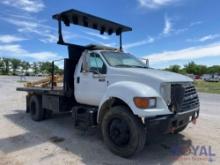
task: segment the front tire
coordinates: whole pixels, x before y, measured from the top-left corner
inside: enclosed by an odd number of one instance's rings
[[[32,97],[31,95],[30,102],[30,106],[29,104],[30,109],[30,113],[32,120],[36,121],[40,121],[44,119],[44,109],[42,107],[42,101],[40,96],[33,95]]]
[[[141,122],[138,117],[134,116],[126,106],[115,106],[110,109],[105,115],[102,121],[101,126],[102,133],[103,137],[105,143],[112,152],[122,157],[130,157],[143,149],[145,145],[146,136],[146,132],[144,126]]]

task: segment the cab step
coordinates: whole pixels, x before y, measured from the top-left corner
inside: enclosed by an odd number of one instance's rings
[[[83,106],[76,106],[72,108],[72,116],[74,120],[74,125],[77,126],[82,126],[86,127],[95,126],[97,125],[97,113],[98,109],[97,107]]]

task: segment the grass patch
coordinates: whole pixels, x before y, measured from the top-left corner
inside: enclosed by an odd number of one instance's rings
[[[208,82],[201,80],[197,80],[196,79],[195,84],[197,91],[202,92],[209,93],[213,93],[220,94],[220,82]]]

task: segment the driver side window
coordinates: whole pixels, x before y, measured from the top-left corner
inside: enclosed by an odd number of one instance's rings
[[[105,64],[99,55],[95,53],[91,53],[89,57],[89,71],[95,74],[106,74],[106,66]]]

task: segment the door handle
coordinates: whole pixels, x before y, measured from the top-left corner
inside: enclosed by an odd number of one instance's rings
[[[77,84],[81,83],[80,82],[80,77],[77,77]]]
[[[105,80],[105,78],[99,78],[99,80],[100,82],[104,82]]]

